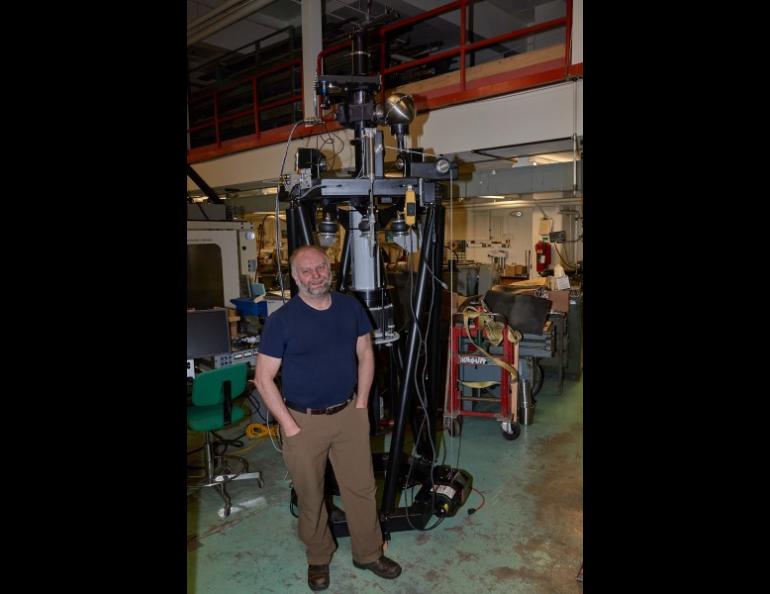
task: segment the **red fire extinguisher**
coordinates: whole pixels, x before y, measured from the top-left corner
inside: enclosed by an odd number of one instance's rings
[[[551,262],[551,246],[548,242],[541,240],[535,245],[536,253],[536,269],[538,273],[547,270]]]

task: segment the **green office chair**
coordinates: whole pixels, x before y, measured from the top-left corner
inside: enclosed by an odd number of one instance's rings
[[[194,379],[192,393],[192,406],[188,408],[188,425],[191,430],[204,433],[205,437],[204,451],[206,468],[206,475],[203,482],[188,484],[192,488],[215,487],[225,503],[224,516],[230,515],[231,504],[230,497],[225,489],[229,481],[255,479],[263,487],[261,472],[248,472],[248,462],[243,458],[231,455],[216,455],[212,449],[211,432],[232,426],[244,418],[245,414],[241,408],[233,405],[233,399],[243,395],[246,389],[248,367],[246,362],[200,373]],[[233,471],[229,464],[230,459],[240,463],[239,471]]]

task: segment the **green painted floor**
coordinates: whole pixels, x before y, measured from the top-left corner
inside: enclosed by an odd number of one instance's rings
[[[446,438],[447,463],[454,464],[459,454],[459,466],[474,475],[474,487],[483,493],[485,501],[475,491],[454,518],[447,518],[433,531],[394,532],[386,554],[403,565],[403,574],[395,580],[384,580],[352,566],[349,538],[342,538],[330,568],[330,593],[353,594],[388,592],[408,594],[437,593],[581,593],[582,585],[575,579],[582,564],[583,513],[582,508],[582,422],[583,400],[582,382],[565,381],[563,393],[559,394],[557,381],[547,377],[539,394],[533,424],[523,427],[521,436],[515,441],[504,440],[496,420],[465,416],[461,437]],[[192,490],[188,499],[188,592],[220,594],[308,592],[304,549],[296,535],[296,520],[289,512],[290,487],[283,461],[268,439],[244,440],[243,455],[250,461],[251,469],[263,471],[264,489],[252,481],[234,482],[229,487],[234,508],[229,518],[221,518],[222,501],[213,489]],[[200,444],[199,437],[189,433],[189,450]],[[235,437],[244,430],[243,426],[222,436]],[[468,508],[481,508],[469,517]]]

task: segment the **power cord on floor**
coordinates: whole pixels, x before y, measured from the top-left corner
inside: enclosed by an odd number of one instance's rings
[[[264,423],[268,422],[266,418],[262,413],[261,407],[258,400],[254,397],[253,392],[248,394],[248,399],[254,408],[257,415],[261,418]]]
[[[481,504],[478,508],[468,508],[467,513],[469,516],[472,515],[478,511],[484,506],[485,502],[485,498],[482,492],[481,492],[473,486],[472,491],[474,491],[480,495],[482,499]]]
[[[212,435],[216,437],[218,441],[212,443],[212,453],[216,456],[223,456],[226,454],[228,447],[241,448],[245,445],[241,439],[247,434],[244,432],[234,439],[228,439],[224,438],[215,432],[211,431]]]
[[[271,433],[277,437],[278,431],[278,426],[270,426],[263,423],[250,423],[246,429],[246,433],[249,438],[254,440],[266,437]]]

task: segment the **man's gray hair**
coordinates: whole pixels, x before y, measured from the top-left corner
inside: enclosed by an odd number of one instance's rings
[[[295,261],[298,256],[299,255],[307,251],[315,251],[324,257],[326,261],[327,266],[330,270],[330,262],[329,258],[323,248],[314,244],[309,245],[304,245],[299,247],[295,249],[291,255],[289,260],[290,266],[292,273],[296,273],[295,266]]]

